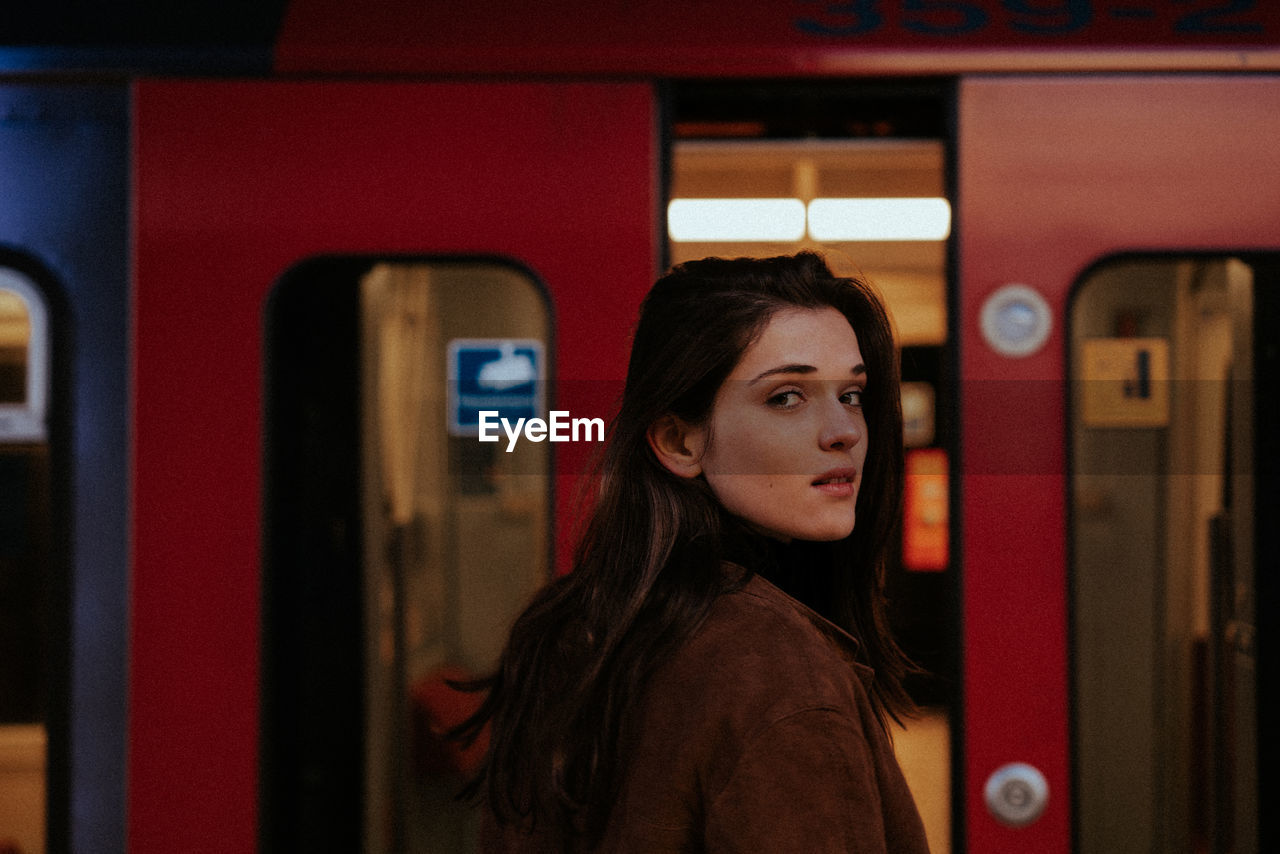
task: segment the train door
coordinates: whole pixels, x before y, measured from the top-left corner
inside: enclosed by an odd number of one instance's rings
[[[457,440],[436,417],[423,418],[424,397],[442,400],[472,380],[469,393],[509,400],[556,378],[555,398],[545,400],[575,416],[605,416],[625,371],[626,334],[656,269],[656,133],[652,87],[643,84],[142,81],[137,87],[135,466],[128,850],[140,852],[253,850],[407,850],[399,797],[386,787],[408,760],[388,758],[385,737],[413,726],[393,713],[419,685],[421,706],[430,712],[433,672],[407,672],[395,663],[441,664],[434,642],[483,658],[494,642],[472,622],[441,626],[437,613],[413,613],[396,585],[415,585],[424,602],[488,593],[499,597],[564,563],[569,527],[549,522],[566,516],[594,443],[586,440],[476,458],[477,442]],[[459,539],[512,571],[489,591],[476,571],[433,577],[428,571],[458,553]],[[314,432],[287,429],[325,413],[341,412],[328,428],[341,434],[324,447],[293,447]],[[371,611],[389,610],[392,630],[363,630]],[[348,574],[364,555],[377,572],[374,581]],[[291,522],[308,505],[321,507],[309,527]],[[402,692],[365,693],[362,684],[400,685]],[[369,724],[390,706],[397,723]],[[366,453],[359,437],[376,437],[380,451]],[[420,453],[399,446],[426,438]],[[273,405],[264,413],[264,374]]]
[[[1253,474],[1274,470],[1274,449],[1258,455],[1263,404],[1248,401],[1275,365],[1249,357],[1255,328],[1274,323],[1274,257],[1249,252],[1275,249],[1280,167],[1272,141],[1280,130],[1280,85],[1269,77],[969,77],[959,87],[957,176],[961,354],[963,568],[964,572],[966,837],[969,851],[1258,851],[1259,776],[1267,773],[1255,692],[1269,665],[1254,633],[1266,606],[1249,577],[1260,554],[1275,554],[1263,520],[1268,479]]]
[[[1070,586],[1076,843],[1078,852],[1126,850],[1250,852],[1259,850],[1258,735],[1258,559],[1259,528],[1266,516],[1256,488],[1275,464],[1255,448],[1255,395],[1275,383],[1273,358],[1255,358],[1255,341],[1275,326],[1274,295],[1280,288],[1276,255],[1123,256],[1105,261],[1083,276],[1070,308]]]
[[[127,92],[120,84],[32,80],[0,83],[0,849],[16,846],[24,851],[123,850],[127,581],[127,401],[128,397]]]
[[[449,684],[487,676],[501,651],[510,623],[536,590],[551,578],[551,444],[531,441],[480,441],[480,411],[501,412],[510,421],[546,416],[554,389],[550,314],[545,291],[528,271],[496,258],[315,259],[290,271],[274,294],[268,318],[267,484],[263,659],[262,844],[266,850],[473,851],[477,812],[455,798],[483,751],[483,741],[465,749],[441,736],[477,708],[480,695],[455,692]]]

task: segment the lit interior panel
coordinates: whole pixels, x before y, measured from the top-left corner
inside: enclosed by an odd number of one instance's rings
[[[796,241],[804,237],[806,225],[805,205],[799,199],[777,198],[734,199],[717,198],[713,199],[673,199],[668,208],[668,229],[671,240],[678,242],[707,242]]]
[[[936,198],[821,198],[813,200],[808,207],[808,232],[817,241],[928,241],[945,240],[950,232],[951,208],[945,199]]]
[[[790,200],[801,205],[818,201],[815,217],[821,218],[824,205],[833,200],[905,199],[912,209],[905,214],[913,234],[927,235],[921,239],[906,239],[902,230],[874,240],[867,229],[857,232],[837,212],[838,237],[819,238],[808,224],[803,235],[791,240],[773,239],[751,240],[710,238],[698,241],[680,240],[669,234],[669,261],[676,264],[712,255],[727,257],[766,257],[810,248],[822,252],[837,275],[868,278],[882,293],[895,320],[898,342],[904,346],[942,346],[947,337],[946,260],[949,212],[945,199],[945,147],[939,139],[844,139],[810,138],[753,140],[680,140],[674,144],[670,194],[671,200],[750,199]],[[932,216],[943,219],[925,229]],[[881,235],[887,220],[879,215]]]

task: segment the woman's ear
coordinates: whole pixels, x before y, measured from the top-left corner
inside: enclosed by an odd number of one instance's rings
[[[668,414],[661,417],[651,424],[646,435],[650,447],[661,464],[675,475],[687,478],[695,477],[702,472],[701,461],[705,445],[706,428],[690,425],[678,416]]]

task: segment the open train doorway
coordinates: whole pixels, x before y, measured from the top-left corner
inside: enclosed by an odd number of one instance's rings
[[[700,83],[673,84],[668,103],[670,141],[666,249],[671,264],[708,256],[764,257],[810,249],[821,252],[837,274],[866,278],[882,293],[892,317],[901,354],[908,480],[901,545],[887,579],[896,636],[909,654],[929,672],[908,686],[922,713],[895,735],[895,747],[924,819],[932,851],[951,851],[954,825],[953,734],[959,718],[959,581],[952,561],[949,460],[954,459],[953,353],[948,293],[951,222],[949,85],[930,81]]]
[[[1109,258],[1086,273],[1076,290],[1071,313],[1071,572],[1073,739],[1076,799],[1075,851],[1143,850],[1211,854],[1271,850],[1260,842],[1264,732],[1260,731],[1266,662],[1259,617],[1272,599],[1275,528],[1267,523],[1274,506],[1275,447],[1268,390],[1275,382],[1276,255],[1200,255]]]

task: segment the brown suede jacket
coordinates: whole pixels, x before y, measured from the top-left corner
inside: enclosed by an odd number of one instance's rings
[[[629,765],[598,851],[655,854],[667,852],[724,852],[829,854],[928,854],[922,821],[867,693],[873,671],[853,660],[858,641],[760,576],[754,576],[741,590],[720,596],[701,628],[651,677],[622,752]],[[482,852],[563,852],[574,848],[544,834],[524,835],[510,828],[498,828],[487,814],[482,827]]]

